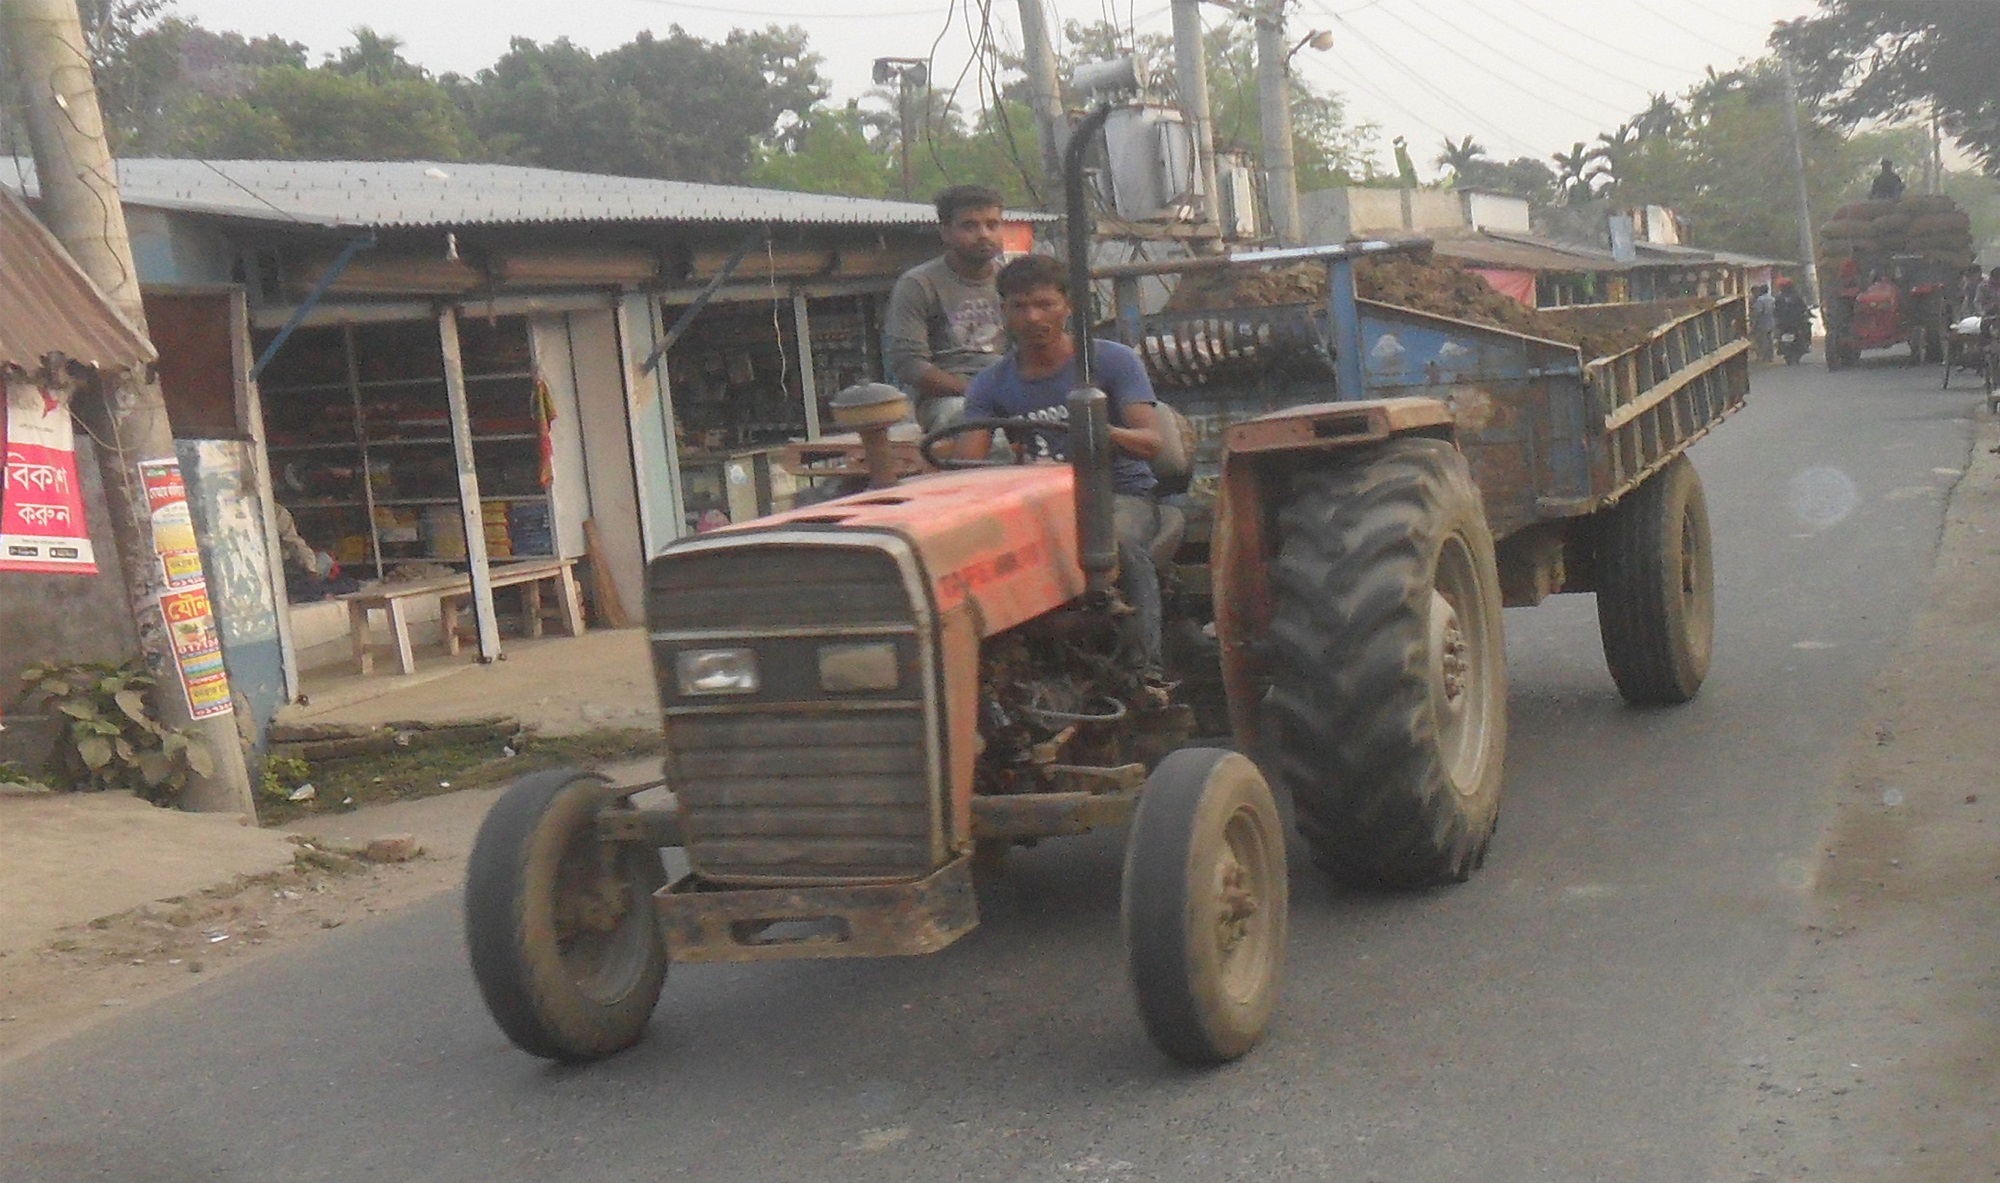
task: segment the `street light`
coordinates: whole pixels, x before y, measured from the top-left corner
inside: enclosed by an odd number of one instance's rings
[[[872,77],[876,85],[886,85],[893,79],[897,85],[897,96],[900,166],[902,194],[905,200],[912,198],[913,180],[910,147],[910,127],[909,96],[912,89],[927,86],[929,63],[924,59],[892,57],[874,59]]]
[[[1325,30],[1313,30],[1292,47],[1285,57],[1285,63],[1288,68],[1292,59],[1300,51],[1309,46],[1317,51],[1324,52],[1332,49],[1335,43],[1335,38],[1332,32]]]

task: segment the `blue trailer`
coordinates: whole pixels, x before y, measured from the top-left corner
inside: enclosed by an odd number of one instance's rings
[[[1235,455],[1260,419],[1293,415],[1302,407],[1417,397],[1448,406],[1448,425],[1434,429],[1461,448],[1482,498],[1507,606],[1530,605],[1562,592],[1596,592],[1609,665],[1625,697],[1640,703],[1678,702],[1692,697],[1706,671],[1713,622],[1706,509],[1686,449],[1744,404],[1750,380],[1746,303],[1741,297],[1544,310],[1540,316],[1564,328],[1644,339],[1612,357],[1586,358],[1577,345],[1360,298],[1353,279],[1358,259],[1429,252],[1429,242],[1355,243],[1099,268],[1093,276],[1113,283],[1117,336],[1142,354],[1161,399],[1184,416],[1195,442],[1195,474],[1181,568],[1189,587],[1203,584],[1212,500],[1221,492],[1225,451]],[[1236,267],[1322,263],[1328,271],[1325,302],[1148,314],[1139,308],[1142,279]],[[1669,575],[1679,583],[1677,596],[1654,585]]]

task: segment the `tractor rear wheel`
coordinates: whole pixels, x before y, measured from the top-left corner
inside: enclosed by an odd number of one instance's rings
[[[1623,697],[1633,705],[1673,705],[1692,700],[1705,678],[1713,649],[1714,615],[1713,562],[1709,524],[1701,481],[1691,461],[1683,453],[1599,517],[1597,537],[1597,608],[1606,663]]]
[[[1481,864],[1497,818],[1506,732],[1506,684],[1500,591],[1492,538],[1463,454],[1446,441],[1404,438],[1331,467],[1299,473],[1279,514],[1280,549],[1274,580],[1271,711],[1282,781],[1293,794],[1299,827],[1318,865],[1341,881],[1361,886],[1411,887],[1464,880]]]
[[[1288,930],[1288,887],[1282,822],[1274,796],[1253,762],[1240,754],[1209,748],[1184,748],[1171,753],[1151,774],[1132,823],[1124,864],[1122,913],[1132,982],[1142,1022],[1154,1045],[1173,1059],[1196,1066],[1219,1064],[1241,1057],[1261,1039],[1275,1008]]]
[[[495,804],[481,826],[468,862],[465,896],[465,930],[474,975],[489,1011],[508,1038],[527,1053],[562,1062],[593,1061],[638,1042],[664,984],[668,962],[652,898],[666,878],[658,850],[641,845],[604,843],[597,835],[598,815],[622,805],[605,779],[572,768],[532,774],[517,781]]]

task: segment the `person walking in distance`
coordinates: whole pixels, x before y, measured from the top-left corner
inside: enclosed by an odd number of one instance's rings
[[[904,273],[893,287],[884,321],[884,351],[891,378],[912,395],[919,421],[928,431],[951,424],[961,417],[966,389],[972,378],[999,359],[1005,347],[1000,298],[994,286],[1002,250],[1003,197],[996,189],[961,184],[941,191],[935,201],[945,253]]]
[[[1751,323],[1756,361],[1771,362],[1774,356],[1776,301],[1768,286],[1760,284],[1753,287],[1750,308]]]

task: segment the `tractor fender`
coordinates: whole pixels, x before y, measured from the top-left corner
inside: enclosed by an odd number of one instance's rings
[[[1260,643],[1269,633],[1274,605],[1270,576],[1277,555],[1276,515],[1288,471],[1326,459],[1333,453],[1366,449],[1395,438],[1417,436],[1457,441],[1453,409],[1439,398],[1405,397],[1297,406],[1231,425],[1223,435],[1222,468],[1211,543],[1211,574],[1216,633],[1232,731],[1238,751],[1254,751],[1258,741],[1258,694],[1265,681]]]

